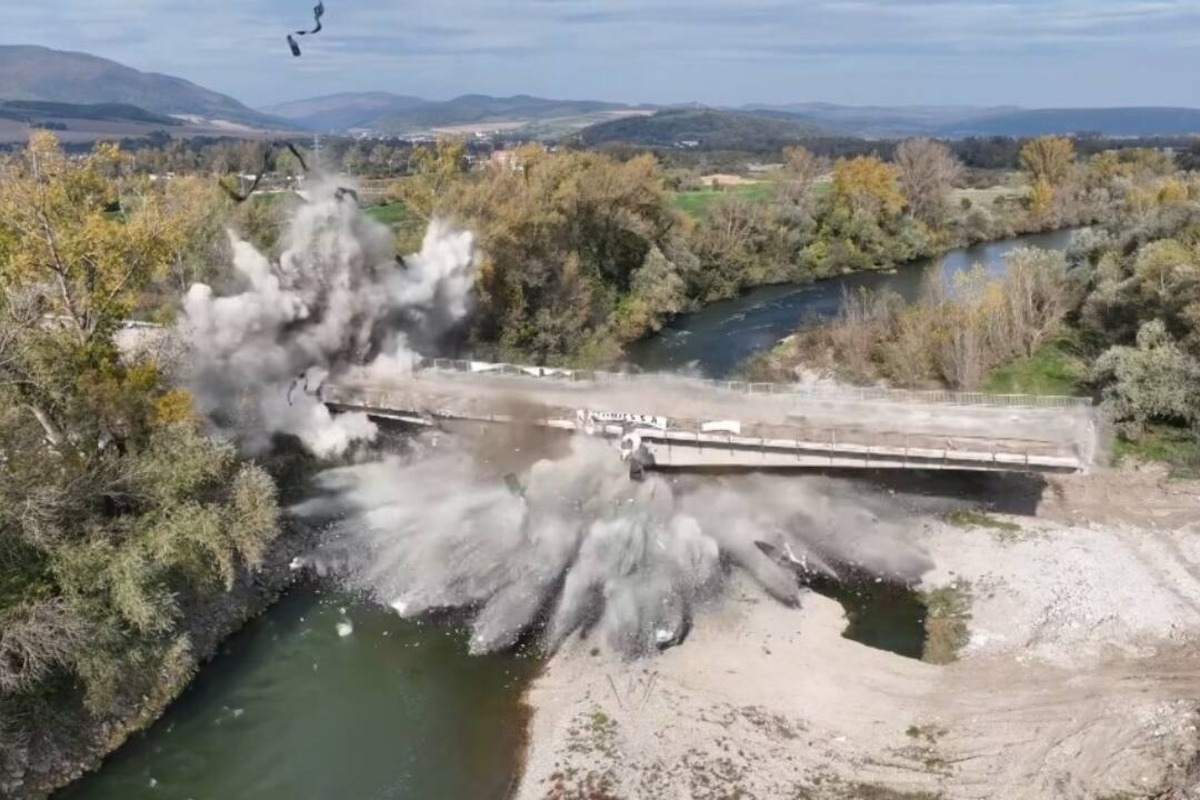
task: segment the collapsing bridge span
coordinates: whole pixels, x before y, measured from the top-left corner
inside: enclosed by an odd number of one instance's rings
[[[422,425],[449,423],[531,425],[611,439],[637,467],[781,469],[909,469],[1069,473],[1087,470],[1095,452],[1098,427],[1095,410],[1086,398],[901,391],[875,388],[814,387],[691,379],[674,376],[575,371],[468,361],[426,360],[408,376],[385,383],[340,383],[321,386],[320,397],[335,412],[365,412],[372,417]]]

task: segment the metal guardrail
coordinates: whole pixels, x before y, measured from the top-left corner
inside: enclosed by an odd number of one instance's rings
[[[440,358],[423,360],[421,368],[473,374],[491,374],[551,380],[612,383],[646,382],[668,378],[677,378],[717,389],[753,394],[783,395],[813,400],[860,402],[918,403],[994,407],[1049,408],[1079,408],[1093,406],[1091,398],[1053,395],[1003,395],[946,391],[925,391],[870,387],[820,387],[787,384],[688,378],[666,374],[619,373],[587,370],[578,370]]]

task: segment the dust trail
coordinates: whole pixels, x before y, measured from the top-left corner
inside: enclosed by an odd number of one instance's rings
[[[419,253],[398,262],[390,230],[363,215],[349,195],[328,183],[312,188],[313,201],[299,208],[284,234],[282,257],[275,264],[245,241],[233,240],[234,266],[241,285],[238,293],[220,297],[206,284],[193,285],[185,298],[181,330],[191,353],[186,375],[200,410],[219,426],[234,431],[249,448],[263,448],[275,432],[295,434],[317,455],[339,455],[353,440],[373,438],[376,428],[362,413],[333,417],[313,395],[317,386],[330,374],[359,365],[400,375],[413,364],[412,344],[428,344],[468,314],[475,263],[472,237],[436,221],[430,225]]]
[[[331,541],[309,560],[321,570],[330,570],[406,617],[454,607],[473,611],[471,650],[480,653],[510,647],[525,630],[544,622],[544,641],[551,650],[574,631],[597,629],[613,647],[633,655],[676,640],[687,630],[694,605],[720,593],[731,568],[746,570],[781,602],[796,603],[798,588],[794,571],[765,555],[760,543],[818,569],[830,563],[851,563],[862,570],[902,581],[914,580],[932,565],[899,524],[886,518],[847,487],[816,479],[745,477],[727,480],[670,481],[657,474],[635,483],[610,445],[575,437],[566,458],[539,461],[520,477],[521,493],[483,471],[466,451],[427,453],[406,460],[398,457],[326,471],[318,481],[322,494],[293,509],[301,517],[332,520]]]

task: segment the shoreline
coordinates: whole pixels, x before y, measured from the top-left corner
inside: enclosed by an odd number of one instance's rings
[[[694,633],[683,646],[631,663],[576,637],[565,644],[526,692],[535,711],[519,800],[595,797],[655,798],[781,796],[842,800],[870,791],[880,798],[1088,797],[1153,797],[1197,782],[1200,729],[1200,542],[1194,542],[1200,519],[1200,484],[1164,483],[1156,470],[1106,473],[1058,482],[1048,489],[1035,516],[1001,516],[1015,529],[961,528],[926,512],[912,515],[912,534],[937,563],[921,584],[928,591],[963,582],[972,594],[970,636],[957,661],[941,667],[865,647],[844,638],[845,617],[834,601],[808,593],[795,611],[770,600],[750,582],[736,575],[722,600],[698,611]],[[1145,498],[1137,507],[1124,502],[1135,495]]]
[[[10,786],[0,786],[12,800],[43,800],[102,767],[105,760],[137,734],[150,728],[191,685],[200,671],[218,655],[221,644],[268,610],[302,577],[288,566],[293,557],[309,549],[311,535],[284,522],[280,534],[272,544],[260,567],[253,571],[240,570],[232,590],[220,592],[195,609],[181,627],[191,638],[191,660],[178,684],[162,687],[123,714],[114,714],[87,720],[85,731],[71,731],[71,738],[64,738],[61,727],[39,735],[30,743],[30,768]]]
[[[685,336],[696,332],[704,338],[707,334],[705,316],[720,313],[713,310],[724,307],[745,313],[738,305],[757,292],[807,290],[819,293],[823,290],[814,288],[837,281],[860,279],[871,280],[873,276],[904,275],[927,267],[948,256],[966,253],[974,248],[996,247],[1034,237],[1073,233],[1093,227],[1098,223],[1083,223],[1027,232],[945,249],[933,254],[894,264],[799,280],[772,281],[745,287],[734,296],[708,302],[697,302],[689,311],[675,315],[663,321],[660,327],[639,338],[623,344],[621,353],[616,362],[618,368],[636,371],[667,372],[686,370],[686,363],[659,351],[658,339],[673,336]],[[795,323],[784,330],[768,320],[766,324],[775,340],[770,344],[747,352],[733,362],[726,364],[727,359],[719,358],[715,372],[709,373],[713,377],[730,376],[742,373],[757,359],[764,357],[808,325]],[[775,302],[773,296],[760,298],[768,306]],[[704,362],[705,356],[698,353],[690,357]]]
[[[660,328],[626,344],[626,348],[643,343],[660,335],[677,321],[686,318],[714,305],[735,301],[758,289],[783,286],[809,286],[853,275],[877,273],[888,274],[912,267],[922,261],[940,258],[955,250],[968,250],[975,247],[1000,244],[1034,236],[1084,230],[1102,223],[1090,222],[1021,232],[1008,236],[948,247],[937,252],[885,266],[878,266],[801,280],[791,280],[769,281],[746,286],[735,295],[706,302],[697,301],[697,305],[691,310],[677,314],[666,320]]]

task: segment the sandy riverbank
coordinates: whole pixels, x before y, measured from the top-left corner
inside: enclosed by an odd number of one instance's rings
[[[1200,739],[1200,487],[1164,483],[1153,473],[1123,473],[1068,479],[1050,487],[1036,517],[1010,518],[1019,531],[956,527],[937,517],[913,515],[912,533],[938,565],[925,577],[925,589],[966,582],[972,596],[970,640],[958,662],[944,667],[911,660],[843,639],[843,610],[832,600],[808,593],[797,610],[773,602],[745,578],[737,578],[722,598],[699,612],[687,643],[654,658],[628,662],[608,652],[600,642],[572,639],[554,658],[528,694],[534,713],[521,800],[548,798],[1052,798],[1153,797],[1190,783]]]

